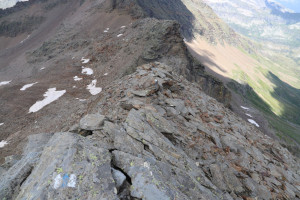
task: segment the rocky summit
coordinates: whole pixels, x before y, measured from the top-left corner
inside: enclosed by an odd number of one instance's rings
[[[190,82],[175,72],[172,67],[158,62],[140,65],[134,73],[114,82],[107,86],[88,109],[87,114],[66,132],[37,134],[29,136],[28,143],[25,147],[22,156],[14,156],[6,157],[5,163],[1,166],[0,199],[137,199],[155,200],[212,199],[300,199],[300,170],[299,161],[277,142],[262,133],[253,125],[243,120],[216,100],[206,95],[198,84]]]

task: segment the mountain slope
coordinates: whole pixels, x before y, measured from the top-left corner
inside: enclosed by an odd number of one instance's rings
[[[19,161],[14,159],[15,165],[3,173],[0,185],[0,198],[8,198],[21,199],[30,195],[31,200],[45,197],[63,199],[67,197],[77,199],[85,198],[92,199],[201,199],[205,200],[226,199],[296,199],[300,197],[299,167],[298,160],[276,142],[259,131],[252,125],[242,120],[214,99],[206,95],[197,84],[188,81],[174,72],[173,67],[156,62],[140,66],[135,73],[113,82],[99,96],[88,110],[89,114],[83,117],[77,125],[68,132],[51,134],[42,134],[30,136],[28,144],[25,149],[25,154]],[[21,185],[17,189],[13,185]],[[40,189],[35,189],[38,184]]]
[[[156,20],[140,21],[144,14],[142,10],[132,9],[130,2],[124,1],[115,8],[113,1],[57,1],[57,5],[42,15],[45,19],[36,29],[29,33],[30,37],[23,33],[11,38],[1,37],[0,42],[4,43],[11,40],[6,49],[2,49],[0,53],[0,82],[12,81],[5,85],[0,85],[1,95],[0,120],[2,133],[0,140],[8,141],[9,145],[0,152],[1,159],[10,154],[20,152],[28,134],[65,130],[77,120],[90,105],[97,94],[104,87],[110,85],[110,82],[135,71],[138,65],[152,61],[160,61],[172,65],[176,71],[192,81],[197,81],[207,93],[215,97],[226,104],[230,103],[230,94],[221,82],[206,74],[203,66],[190,55],[181,37],[179,24],[174,21],[162,21]],[[51,1],[42,1],[42,3],[36,2],[0,19],[5,20],[9,19],[14,20],[35,10],[37,14],[43,13]],[[58,99],[34,113],[29,112],[33,106],[42,105],[46,102],[52,102],[51,97],[45,100],[45,96],[57,95],[63,93]],[[34,85],[24,91],[19,90],[30,83]]]
[[[232,90],[242,96],[242,100],[236,95],[232,105],[233,109],[240,114],[245,119],[259,121],[260,128],[274,137],[280,137],[283,143],[288,146],[298,149],[300,140],[299,135],[300,110],[299,95],[300,72],[296,61],[285,54],[275,52],[258,43],[252,41],[244,37],[234,33],[232,29],[216,16],[210,8],[206,9],[205,3],[201,1],[193,2],[195,1],[183,1],[189,10],[194,14],[195,18],[194,25],[200,27],[205,27],[206,32],[199,31],[201,28],[194,30],[194,40],[187,43],[194,56],[201,62],[207,66],[206,69],[229,85]],[[264,5],[264,1],[249,1],[245,3],[254,8]],[[251,106],[251,113],[248,113],[239,106]],[[264,115],[258,115],[260,111]],[[226,2],[225,5],[230,4],[230,2]],[[223,5],[224,4],[215,2],[217,4]],[[284,93],[278,91],[285,91],[285,95]],[[293,151],[298,152],[298,150]]]

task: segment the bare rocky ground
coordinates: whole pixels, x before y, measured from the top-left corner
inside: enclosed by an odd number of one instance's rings
[[[44,26],[57,16],[63,16],[46,34],[43,28],[35,30],[28,39],[21,44],[16,40],[0,52],[0,81],[13,80],[9,85],[0,86],[0,123],[4,123],[0,128],[0,139],[9,142],[0,151],[0,160],[3,164],[0,169],[0,198],[12,199],[151,199],[299,199],[299,161],[290,154],[287,150],[226,108],[219,101],[228,105],[230,101],[230,94],[221,82],[206,74],[203,66],[190,55],[180,33],[180,25],[174,21],[145,18],[143,11],[131,1],[117,1],[87,0],[85,1],[65,1],[64,6],[72,8],[67,12],[59,7],[54,9],[55,16],[48,13],[49,17]],[[31,106],[37,101],[43,99],[43,95],[50,87],[59,90],[67,90],[65,94],[57,100],[35,113],[28,113]],[[104,90],[93,97],[86,88],[93,80],[97,80],[97,86]],[[93,75],[85,75],[81,73],[83,66],[93,70]],[[25,91],[19,91],[25,84],[39,82]],[[74,75],[84,79],[74,82]],[[86,63],[81,62],[82,57],[91,60]],[[17,40],[27,39],[25,34]],[[39,10],[39,6],[29,8]],[[206,95],[214,96],[216,100]]]
[[[206,95],[198,85],[190,82],[175,73],[172,67],[157,62],[139,66],[136,72],[112,83],[99,96],[89,110],[89,114],[85,116],[67,132],[61,133],[31,135],[22,157],[10,157],[2,168],[0,197],[8,199],[114,199],[259,199],[300,199],[300,175],[299,161],[277,142],[265,135],[257,129],[237,116],[214,99]],[[7,170],[12,163],[17,163]]]
[[[0,128],[1,132],[0,139],[7,141],[8,145],[1,149],[0,158],[3,163],[5,156],[21,153],[28,135],[45,132],[56,132],[67,129],[84,115],[94,98],[86,88],[93,80],[97,80],[97,87],[108,87],[112,81],[133,72],[138,65],[152,61],[161,61],[173,66],[174,70],[184,75],[189,79],[200,83],[206,92],[226,103],[230,102],[230,96],[220,82],[205,74],[204,67],[193,59],[187,50],[180,33],[180,25],[174,21],[164,21],[152,19],[136,19],[128,10],[126,6],[121,8],[111,8],[108,1],[86,1],[82,4],[72,1],[68,1],[64,7],[72,6],[73,12],[59,14],[64,16],[45,37],[43,28],[38,29],[32,33],[30,38],[19,44],[1,52],[1,65],[0,81],[12,81],[9,85],[0,86],[1,93],[0,100],[0,123],[4,123]],[[43,95],[50,87],[59,90],[66,90],[64,96],[35,113],[28,113],[30,108],[35,102],[43,99]],[[81,74],[82,66],[93,69],[94,73],[89,76]],[[20,91],[24,84],[39,82],[25,91]],[[91,61],[83,65],[81,60],[83,56]],[[73,76],[84,78],[80,81],[74,81]],[[10,52],[16,57],[9,56],[5,56]],[[59,13],[59,8],[57,8],[53,14]],[[32,44],[32,41],[40,41],[40,43]],[[40,26],[52,25],[47,23]]]

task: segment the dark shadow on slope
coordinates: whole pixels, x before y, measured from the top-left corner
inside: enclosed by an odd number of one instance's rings
[[[231,81],[226,86],[231,89],[231,91],[239,95],[244,101],[249,103],[253,105],[257,109],[263,113],[272,129],[274,129],[276,136],[280,139],[280,143],[285,147],[292,153],[298,157],[300,157],[300,140],[299,127],[293,124],[288,121],[282,116],[280,117],[274,114],[269,104],[266,103],[248,84],[244,85],[237,82],[231,79]],[[265,134],[270,133],[270,127],[260,127]]]
[[[138,3],[144,10],[149,17],[153,17],[159,19],[171,20],[175,20],[181,24],[181,31],[184,37],[188,40],[192,39],[193,37],[193,22],[195,21],[195,17],[194,16],[187,8],[182,2],[181,0],[171,0],[173,1],[167,0],[137,0]]]
[[[295,88],[279,79],[276,75],[271,72],[269,72],[267,76],[267,77],[276,87],[273,92],[272,95],[274,98],[281,102],[284,107],[284,112],[282,115],[282,117],[290,121],[299,125],[300,125],[300,90]]]
[[[136,19],[141,18],[148,18],[146,17],[154,18],[162,20],[174,20],[178,22],[181,26],[181,33],[186,40],[190,41],[194,37],[193,32],[195,17],[182,2],[181,0],[171,0],[173,1],[167,0],[107,0],[104,2],[104,6],[107,11],[111,11],[117,9],[118,9],[120,13],[129,13],[132,17]]]

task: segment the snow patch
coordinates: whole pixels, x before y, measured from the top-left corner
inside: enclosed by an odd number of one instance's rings
[[[33,113],[38,111],[42,109],[45,106],[57,100],[62,96],[65,94],[66,90],[58,91],[56,91],[56,88],[49,88],[47,92],[42,96],[46,97],[42,100],[41,101],[37,101],[34,105],[30,107],[29,112],[29,113]]]
[[[119,35],[116,36],[119,37],[123,36],[123,34],[119,34]]]
[[[240,107],[245,110],[249,110],[249,108],[242,106]]]
[[[39,70],[44,70],[46,68],[44,67],[43,67]]]
[[[245,115],[252,118],[253,116],[251,114],[245,113]]]
[[[75,98],[78,100],[81,102],[83,102],[87,100],[85,99]]]
[[[0,142],[0,148],[2,148],[8,144],[8,142],[3,140]]]
[[[107,33],[109,30],[109,28],[106,28],[104,31],[104,33]]]
[[[38,83],[39,82],[34,82],[36,83],[27,84],[23,86],[23,87],[19,90],[24,91],[29,88]]]
[[[123,29],[127,27],[126,26],[122,26],[119,28]]]
[[[109,73],[105,73],[104,76],[107,76],[108,74]]]
[[[30,35],[28,35],[27,38],[26,38],[19,43],[21,44],[27,40],[28,38],[29,40]]]
[[[12,80],[8,81],[6,81],[0,82],[0,86],[6,85],[10,83]]]
[[[85,59],[83,56],[81,60],[82,62],[82,64],[86,64],[91,60],[89,59]]]
[[[80,78],[77,76],[75,76],[73,77],[74,81],[79,81],[83,79],[84,78]]]
[[[4,123],[0,123],[0,126],[4,125]]]
[[[250,123],[255,125],[256,127],[260,127],[259,124],[252,119],[248,119],[248,120]]]
[[[95,95],[99,94],[102,90],[102,88],[98,87],[96,87],[97,81],[98,80],[93,80],[91,84],[87,86],[87,88],[92,95]]]
[[[91,68],[87,68],[83,67],[82,70],[82,74],[91,75],[93,74],[93,70]]]

